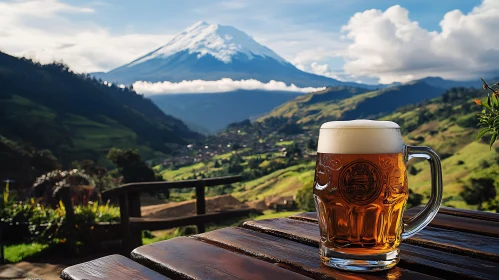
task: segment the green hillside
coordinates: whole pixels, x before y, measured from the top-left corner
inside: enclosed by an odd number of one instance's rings
[[[325,90],[308,94],[301,96],[278,107],[265,116],[259,119],[261,121],[270,117],[285,118],[291,119],[297,123],[309,128],[314,129],[324,122],[334,120],[343,120],[365,118],[374,118],[391,113],[399,107],[420,102],[426,99],[430,99],[438,96],[444,92],[444,90],[429,85],[422,81],[418,81],[399,86],[381,90],[367,92],[367,90],[357,88],[339,87],[329,88]]]
[[[451,89],[439,98],[417,105],[400,108],[395,112],[380,119],[385,120],[392,120],[401,125],[405,143],[409,145],[428,146],[435,150],[440,156],[442,160],[445,205],[463,208],[469,208],[459,195],[465,185],[469,185],[470,179],[484,176],[497,177],[499,170],[499,155],[497,149],[488,150],[489,137],[474,143],[478,131],[476,115],[481,109],[473,102],[474,98],[485,96],[485,91],[470,89]],[[419,162],[414,164],[416,174],[409,174],[409,184],[411,189],[427,197],[430,192],[430,178],[429,165],[425,162]],[[496,142],[495,148],[499,147]]]
[[[474,141],[478,131],[476,115],[481,109],[472,101],[476,98],[486,96],[486,91],[473,89],[455,88],[447,91],[438,97],[413,105],[403,106],[377,119],[395,121],[400,125],[405,143],[409,145],[429,146],[439,154],[442,160],[444,184],[444,205],[472,209],[476,209],[477,205],[467,205],[459,194],[465,186],[470,186],[470,179],[484,177],[495,178],[497,187],[499,186],[496,179],[499,171],[499,143],[489,151],[487,136],[478,142]],[[273,195],[292,195],[302,188],[310,189],[313,183],[315,161],[313,157],[307,157],[305,152],[298,160],[290,161],[277,154],[257,154],[254,148],[247,148],[239,152],[242,160],[239,164],[241,169],[232,174],[243,174],[244,182],[224,191],[244,201],[260,200]],[[262,144],[278,146],[284,142],[288,148],[298,146],[304,151],[312,152],[312,148],[307,147],[313,133],[318,128],[315,124],[309,127],[303,125],[303,119],[293,118],[297,116],[304,116],[302,109],[308,110],[313,107],[302,105],[315,98],[316,94],[309,94],[286,104],[273,112],[284,112],[284,108],[290,109],[288,113],[265,117],[262,122],[248,123],[236,127],[237,135],[255,135],[258,130],[269,131],[268,127],[264,130],[263,125],[279,127],[283,121],[288,124],[298,122],[305,132],[298,135],[288,136],[281,134],[275,129],[261,138]],[[156,167],[167,180],[177,180],[203,176],[227,175],[237,152],[230,152],[196,164],[183,166],[176,169],[164,169],[160,166]],[[423,203],[428,198],[430,187],[430,176],[429,167],[426,162],[411,160],[409,171],[409,187],[415,192],[424,196]],[[352,97],[334,102],[322,101],[313,104],[318,108],[330,108],[336,104],[350,104],[352,108],[358,108],[360,103],[381,95],[379,91],[378,92],[354,93]],[[218,135],[218,142],[225,143],[233,138],[229,128],[226,132]],[[253,161],[258,158],[262,159],[255,165]],[[281,142],[274,143],[277,138],[283,138]],[[319,113],[329,114],[331,112],[324,110]],[[397,89],[388,92],[394,92],[402,90]],[[401,92],[397,92],[403,96],[407,94]],[[319,96],[329,91],[318,93]],[[252,143],[247,147],[254,147]]]
[[[10,139],[28,144],[39,149],[47,149],[53,152],[62,164],[67,165],[73,160],[90,159],[105,162],[105,155],[111,147],[128,148],[137,148],[144,158],[151,158],[171,152],[171,144],[185,144],[186,140],[198,138],[198,134],[191,132],[181,121],[166,115],[149,100],[135,93],[132,89],[119,87],[114,85],[105,85],[98,81],[87,76],[75,74],[62,64],[40,65],[24,58],[16,58],[0,52],[0,134]]]

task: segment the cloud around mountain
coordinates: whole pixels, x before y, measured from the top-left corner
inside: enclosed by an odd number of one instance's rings
[[[214,93],[229,92],[239,90],[254,90],[277,91],[283,91],[307,93],[325,89],[324,88],[304,87],[298,87],[293,84],[287,85],[283,82],[271,80],[267,84],[254,79],[240,80],[233,80],[229,78],[225,78],[214,81],[197,80],[177,82],[179,83],[165,81],[155,83],[140,81],[134,83],[133,87],[136,92],[146,95],[165,94],[175,94]]]
[[[356,13],[342,29],[348,39],[353,40],[342,55],[346,60],[344,67],[346,73],[355,76],[377,77],[381,83],[390,83],[396,81],[404,82],[429,76],[439,76],[447,79],[464,80],[474,79],[482,75],[489,76],[498,69],[499,49],[499,36],[494,35],[499,27],[499,0],[485,0],[466,15],[459,10],[454,10],[446,13],[440,23],[441,32],[427,30],[419,26],[418,22],[410,20],[408,10],[398,5],[393,6],[384,11],[374,9]]]

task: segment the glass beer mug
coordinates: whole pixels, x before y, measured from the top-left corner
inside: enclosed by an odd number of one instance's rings
[[[313,191],[320,229],[320,256],[323,264],[340,269],[354,271],[376,271],[388,269],[396,265],[399,260],[399,246],[401,241],[412,236],[429,224],[438,212],[442,198],[442,174],[440,160],[436,153],[428,147],[406,146],[402,140],[399,125],[393,122],[385,121],[357,120],[353,121],[339,121],[324,123],[320,129],[314,187]],[[409,195],[406,168],[407,160],[414,157],[428,159],[431,170],[431,196],[427,204],[419,214],[404,222],[402,220],[404,209]]]

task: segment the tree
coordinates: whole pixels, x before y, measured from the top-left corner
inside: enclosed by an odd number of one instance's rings
[[[409,195],[407,203],[407,208],[415,207],[416,206],[421,205],[423,198],[424,198],[423,195],[413,192],[410,188],[409,190]]]
[[[307,146],[308,149],[311,150],[316,150],[317,148],[317,139],[310,138],[308,141]]]
[[[119,182],[114,178],[111,175],[105,167],[97,165],[91,160],[83,160],[81,161],[76,161],[72,163],[73,168],[77,169],[82,170],[92,178],[95,183],[95,186],[99,192],[102,192],[113,188],[118,186]]]
[[[310,185],[306,184],[296,192],[296,202],[299,208],[305,211],[316,211],[315,206],[315,204],[313,196],[313,190],[310,186]]]
[[[155,174],[154,170],[147,165],[141,158],[137,150],[128,149],[124,150],[116,148],[112,148],[107,155],[108,159],[112,161],[118,168],[119,173],[123,178],[123,183],[139,182],[158,181],[163,181],[162,176]],[[169,199],[169,192],[170,191],[166,190],[161,193]],[[155,193],[151,195],[160,195]]]
[[[38,150],[29,145],[13,141],[0,136],[0,179],[10,179],[15,181],[15,187],[21,189],[31,187],[37,177],[43,174],[51,171],[60,168],[60,164],[51,152],[47,150]]]
[[[301,157],[302,155],[302,151],[300,147],[297,143],[294,143],[294,144],[287,148],[287,150],[286,157],[290,157],[292,158],[296,156],[297,157]]]
[[[478,205],[478,210],[483,210],[483,203],[492,201],[497,195],[496,189],[494,184],[495,182],[493,178],[485,177],[471,179],[471,186],[465,186],[463,191],[459,194],[464,200],[467,204],[472,205]]]
[[[146,164],[141,158],[137,151],[131,149],[123,150],[116,148],[112,148],[109,152],[107,157],[117,166],[120,173],[123,177],[123,183],[138,182],[152,181],[156,181],[155,172],[149,167]]]
[[[251,169],[258,169],[260,164],[264,161],[259,158],[251,158],[248,162],[248,167]]]
[[[236,151],[236,152],[243,147],[238,143],[237,142],[232,145],[232,150]]]
[[[410,167],[409,165],[408,172],[409,174],[414,175],[418,174],[420,170],[419,170],[412,165]]]

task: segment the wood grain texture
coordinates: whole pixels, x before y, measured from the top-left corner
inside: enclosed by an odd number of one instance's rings
[[[441,211],[435,217],[430,224],[430,226],[435,227],[454,230],[462,231],[482,235],[494,237],[499,237],[499,222],[468,217],[462,217],[454,215],[443,214]],[[416,208],[412,208],[404,212],[404,218],[408,218],[418,214],[420,209]]]
[[[430,227],[427,227],[414,236],[404,241],[407,243],[446,251],[455,254],[471,256],[477,258],[499,262],[499,239],[496,238],[463,232]]]
[[[446,207],[442,207],[434,219],[429,226],[473,233],[493,237],[499,237],[499,214],[479,211],[458,209]],[[292,219],[302,220],[306,221],[317,222],[317,212],[305,212],[303,213],[297,214],[290,217]],[[405,211],[404,215],[404,219],[407,219],[415,215],[420,212],[423,206],[418,206]]]
[[[330,268],[321,264],[317,247],[314,247],[282,238],[243,228],[226,228],[194,236],[194,238],[198,238],[214,244],[258,258],[262,259],[266,261],[288,266],[293,270],[317,279],[418,279],[434,279],[434,277],[398,267],[383,272],[364,274],[346,272]]]
[[[155,243],[137,248],[132,253],[132,258],[138,262],[173,278],[192,279],[277,279],[311,279],[305,276],[285,269],[261,260],[233,252],[192,238],[184,237],[180,237],[169,240]]]
[[[305,221],[314,222],[318,222],[317,212],[305,212],[297,214],[288,217],[291,219],[301,220]]]
[[[423,246],[448,252],[449,253],[474,257],[489,261],[499,261],[499,239],[495,238],[468,233],[429,227],[426,228],[411,238],[404,241],[406,243]],[[243,226],[249,228],[263,232],[290,239],[306,244],[314,246],[318,246],[319,238],[319,231],[318,224],[299,220],[289,219],[267,219],[269,220],[251,221],[245,222]]]
[[[187,217],[169,219],[151,218],[139,218],[131,217],[129,218],[130,222],[132,228],[146,230],[160,230],[183,226],[192,225],[202,223],[207,223],[221,221],[234,218],[247,216],[255,211],[254,209],[236,209],[234,210],[228,210],[223,212],[206,214]]]
[[[455,208],[441,206],[439,210],[439,213],[450,215],[452,215],[462,217],[472,218],[482,220],[487,220],[492,221],[499,222],[499,214],[497,213],[484,212],[484,211],[471,210]],[[407,210],[416,209],[422,210],[423,206],[418,206],[410,209]]]
[[[468,217],[461,217],[439,213],[428,227],[427,227],[413,237],[405,241],[407,243],[438,249],[457,254],[470,256],[487,260],[499,261],[499,223],[489,220],[493,217],[490,215],[484,215],[485,219],[481,219],[480,211],[475,211],[467,210]],[[295,220],[317,223],[317,219],[316,212],[305,212],[289,217]],[[415,207],[406,211],[404,218],[410,217],[418,212],[420,207]],[[461,213],[461,210],[455,210],[455,213]],[[474,215],[472,219],[470,215]]]
[[[126,279],[135,279],[139,280],[152,279],[171,279],[135,262],[121,255],[112,255],[94,260],[69,267],[63,270],[61,274],[61,278],[67,280],[78,280],[117,279],[125,280]]]

